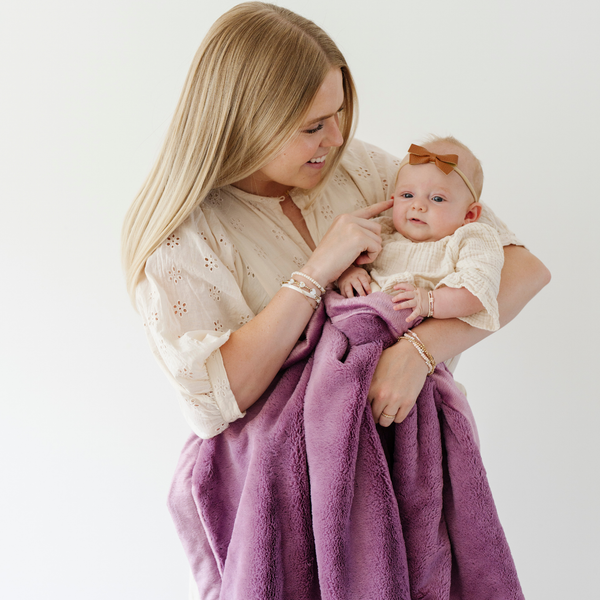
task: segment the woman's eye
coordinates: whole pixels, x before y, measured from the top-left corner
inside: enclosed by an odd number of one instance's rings
[[[444,198],[443,198],[439,196],[435,196],[431,198],[433,199],[432,200],[437,203],[440,203],[444,201]]]
[[[305,133],[309,134],[313,134],[323,129],[323,123],[319,123],[315,128],[313,128],[305,130]]]

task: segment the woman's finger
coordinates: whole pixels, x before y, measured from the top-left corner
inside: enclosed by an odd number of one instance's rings
[[[394,200],[388,200],[376,203],[368,207],[360,209],[349,214],[357,217],[365,219],[369,219],[376,216],[392,207],[394,203]]]

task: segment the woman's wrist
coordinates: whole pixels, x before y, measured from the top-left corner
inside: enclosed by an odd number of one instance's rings
[[[326,288],[327,286],[334,279],[329,279],[327,275],[324,270],[320,268],[316,265],[311,265],[310,260],[297,272],[301,275],[304,274],[309,282],[317,284],[323,288]]]

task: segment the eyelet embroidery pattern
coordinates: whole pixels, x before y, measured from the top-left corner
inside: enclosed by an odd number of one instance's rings
[[[264,259],[266,259],[267,256],[263,248],[259,246],[256,244],[254,244],[253,248],[259,258]]]
[[[207,238],[204,232],[205,231],[198,231],[197,234],[205,241],[207,241]]]
[[[384,178],[383,180],[382,178],[383,189],[386,197],[387,197],[388,187],[388,180]]]
[[[228,244],[228,242],[226,240],[224,235],[220,235],[218,239],[218,243],[224,245],[222,246],[227,246]]]
[[[300,269],[305,265],[306,261],[306,259],[295,256],[294,255],[293,261],[296,266]]]
[[[155,325],[159,320],[158,313],[156,312],[151,312],[147,317],[145,322],[143,323],[144,327],[149,326]]]
[[[188,312],[186,306],[188,305],[184,302],[181,302],[179,299],[176,304],[173,305],[174,313],[174,314],[180,316],[181,318],[184,314]]]
[[[348,181],[346,177],[340,173],[336,173],[333,178],[334,183],[335,183],[341,187],[345,185]]]
[[[215,332],[216,331],[222,331],[223,329],[223,325],[220,320],[221,319],[217,319],[217,320],[213,322]]]
[[[325,219],[329,221],[333,220],[333,211],[330,206],[330,205],[326,203],[321,207],[320,211],[322,215]]]
[[[286,239],[286,237],[284,233],[281,229],[277,228],[273,228],[272,231],[272,232],[275,236],[276,239],[282,241]]]
[[[249,315],[242,315],[240,316],[239,325],[244,325],[250,321],[252,317],[248,314]]]
[[[226,381],[219,378],[213,384],[213,390],[215,395],[222,398],[226,395],[226,393],[228,386]]]
[[[361,166],[356,170],[356,174],[360,177],[365,178],[365,179],[370,177],[372,175],[371,174],[368,170]]]
[[[187,367],[183,367],[179,369],[178,370],[178,375],[183,378],[188,379],[192,379],[193,377],[193,372],[191,372]]]
[[[255,274],[247,264],[246,266],[246,273],[248,278],[255,278]]]
[[[155,339],[158,350],[160,354],[166,362],[169,357],[169,350],[167,345],[165,341],[161,336],[157,340]]]
[[[174,249],[180,245],[179,242],[180,238],[176,236],[174,235],[176,234],[172,234],[166,238],[166,246],[172,248],[170,249]]]
[[[393,164],[397,167],[399,167],[401,163],[401,161],[397,158],[393,160]]]
[[[210,270],[211,272],[215,269],[218,269],[218,264],[216,258],[211,254],[210,253],[207,257],[204,258],[204,266]]]
[[[211,190],[206,197],[203,203],[204,205],[215,208],[221,206],[223,201],[220,195],[220,192],[216,190]]]
[[[234,229],[240,232],[242,232],[244,228],[244,225],[240,218],[234,217],[230,219],[230,223],[233,228]]]
[[[168,272],[170,282],[171,280],[176,286],[181,280],[182,282],[181,270],[176,268],[177,267],[173,266],[172,267]]]
[[[209,294],[210,298],[214,301],[220,301],[221,290],[215,286],[214,285],[209,288]]]

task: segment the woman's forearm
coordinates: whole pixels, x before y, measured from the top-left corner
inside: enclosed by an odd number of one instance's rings
[[[505,260],[502,272],[498,302],[501,326],[505,325],[513,319],[536,294],[550,281],[550,272],[537,258],[524,248],[516,246],[506,246],[504,250]],[[445,361],[462,352],[489,335],[491,332],[475,328],[458,319],[450,319],[444,320],[428,319],[414,329],[437,362]]]
[[[260,397],[274,378],[305,328],[314,310],[301,294],[283,287],[271,301],[268,306],[248,323],[230,335],[229,339],[221,348],[221,353],[231,389],[241,411],[245,411],[250,406]]]

